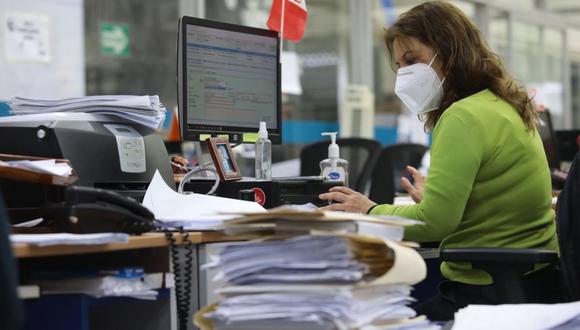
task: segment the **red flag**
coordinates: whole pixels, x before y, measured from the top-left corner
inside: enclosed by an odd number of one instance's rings
[[[300,41],[305,31],[307,19],[307,12],[305,0],[273,0],[267,25],[271,29],[280,32],[281,28],[282,14],[282,3],[285,3],[284,16],[284,23],[283,38],[296,42]]]

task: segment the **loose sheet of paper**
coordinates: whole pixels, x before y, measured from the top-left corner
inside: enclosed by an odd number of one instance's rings
[[[237,217],[234,213],[259,212],[266,212],[265,208],[254,202],[245,201],[199,194],[180,194],[171,189],[162,178],[157,170],[144,196],[143,205],[154,213],[156,219],[165,223],[170,226],[182,226],[186,229],[195,230],[205,230],[220,229],[222,222]]]
[[[128,243],[129,235],[124,233],[110,233],[88,234],[55,233],[57,234],[12,234],[9,239],[14,243],[23,243],[36,246],[67,245],[94,245],[114,243]]]
[[[507,330],[520,329],[533,330],[580,329],[580,302],[572,302],[574,303],[550,304],[526,304],[490,306],[486,305],[471,305],[458,311],[455,315],[455,319],[453,330],[486,330],[490,329],[499,330]]]

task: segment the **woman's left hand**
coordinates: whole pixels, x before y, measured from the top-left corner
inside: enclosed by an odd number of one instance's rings
[[[333,201],[334,203],[324,207],[320,208],[321,210],[342,211],[356,213],[366,213],[373,206],[377,204],[362,194],[346,187],[336,186],[330,189],[328,193],[319,194],[319,199]]]

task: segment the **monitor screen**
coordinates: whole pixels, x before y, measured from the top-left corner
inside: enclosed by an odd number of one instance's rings
[[[180,22],[180,32],[178,56],[178,79],[180,126],[183,139],[197,141],[204,139],[204,135],[218,136],[227,135],[231,142],[243,142],[243,133],[257,133],[260,121],[266,122],[270,140],[275,143],[280,143],[281,131],[281,92],[278,32],[187,17],[183,17]]]
[[[539,117],[539,121],[537,129],[542,141],[548,162],[550,169],[560,169],[560,161],[557,148],[557,144],[552,124],[550,113],[548,110],[546,110],[538,113]]]

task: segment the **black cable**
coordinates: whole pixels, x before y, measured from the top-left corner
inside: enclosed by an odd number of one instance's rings
[[[179,227],[178,229],[182,236],[184,247],[186,250],[184,267],[185,265],[185,270],[183,270],[179,262],[179,247],[176,241],[174,233],[165,228],[160,228],[164,233],[170,247],[170,253],[172,261],[174,277],[176,302],[177,308],[178,328],[181,330],[187,330],[188,323],[190,319],[189,315],[190,315],[192,291],[193,259],[193,244],[189,238],[189,233],[182,228],[184,227]]]

